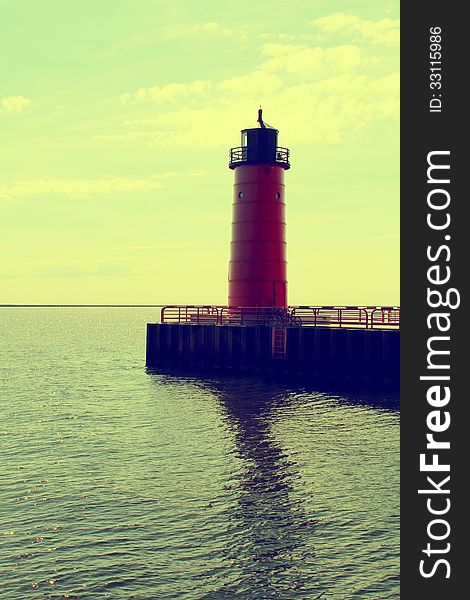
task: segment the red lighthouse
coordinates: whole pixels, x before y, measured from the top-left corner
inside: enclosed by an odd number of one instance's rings
[[[231,148],[229,168],[235,171],[231,246],[228,281],[228,305],[243,307],[287,307],[286,246],[285,201],[284,171],[290,168],[288,149],[277,146],[278,131],[264,122],[260,108],[256,127],[241,130],[241,147]]]

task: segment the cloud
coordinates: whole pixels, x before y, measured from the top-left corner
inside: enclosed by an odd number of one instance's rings
[[[400,34],[398,19],[385,18],[380,20],[366,20],[356,15],[339,12],[315,19],[312,24],[321,31],[326,34],[333,34],[356,35],[375,44],[393,45],[395,46],[399,44]]]
[[[267,121],[281,130],[289,132],[288,144],[307,143],[342,143],[362,135],[369,126],[375,124],[389,131],[397,130],[399,113],[399,89],[398,56],[392,58],[388,49],[378,45],[366,51],[360,41],[346,43],[346,39],[334,46],[319,46],[319,40],[312,38],[310,43],[303,38],[296,43],[275,39],[269,43],[263,36],[256,64],[249,70],[227,78],[218,80],[200,80],[187,83],[175,83],[129,91],[121,96],[121,102],[128,104],[128,118],[122,122],[122,130],[108,134],[107,138],[123,141],[143,138],[147,144],[177,148],[186,147],[219,149],[236,145],[235,131],[230,131],[224,124],[238,123],[242,126],[250,126],[254,123],[259,103],[263,105]],[[330,36],[339,31],[350,37],[366,38],[374,42],[391,40],[398,31],[398,20],[369,21],[353,15],[335,13],[316,20],[315,25]],[[143,116],[137,105],[146,102],[150,107]],[[152,102],[157,105],[150,115]]]
[[[27,108],[31,105],[31,100],[23,96],[9,96],[3,98],[0,102],[0,112],[11,114],[13,113],[18,114],[23,112]]]
[[[261,52],[271,58],[262,63],[261,69],[270,72],[282,72],[299,76],[308,75],[317,77],[326,75],[330,73],[349,72],[355,69],[361,63],[361,50],[357,46],[349,45],[343,45],[330,48],[316,47],[311,47],[300,45],[264,44]]]
[[[117,194],[138,191],[148,191],[162,186],[158,178],[138,179],[113,177],[98,180],[86,179],[76,179],[72,180],[60,179],[55,179],[24,181],[18,181],[0,187],[0,200],[13,201],[19,198],[49,195],[58,195],[83,199],[87,199],[96,196],[112,196]]]
[[[184,23],[164,28],[163,32],[166,36],[172,38],[194,36],[194,35],[198,36],[202,35],[205,36],[209,35],[214,36],[228,36],[233,34],[232,29],[226,27],[217,22],[209,21],[211,22],[206,22],[187,24]]]
[[[131,102],[143,102],[150,101],[164,104],[186,99],[202,96],[210,90],[212,85],[211,81],[196,80],[187,84],[181,83],[171,83],[161,87],[157,86],[144,88],[139,88],[135,93],[125,93],[120,96],[120,100],[123,104],[127,104]]]
[[[52,179],[21,181],[15,181],[0,187],[0,201],[13,202],[17,199],[37,196],[56,195],[81,199],[89,199],[95,197],[109,197],[136,191],[147,192],[163,186],[165,179],[179,179],[183,177],[203,177],[208,175],[209,171],[194,170],[186,172],[166,172],[146,178],[111,177],[100,179]]]
[[[240,96],[261,97],[277,93],[283,87],[283,81],[278,75],[268,72],[262,68],[260,68],[242,75],[229,78],[218,83],[216,87],[217,91],[224,97],[236,97]]]
[[[313,34],[307,33],[299,33],[291,34],[283,33],[265,32],[258,35],[259,39],[268,39],[280,41],[284,42],[284,43],[288,41],[297,43],[301,40],[311,41],[314,37]]]

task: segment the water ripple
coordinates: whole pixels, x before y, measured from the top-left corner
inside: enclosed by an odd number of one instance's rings
[[[145,323],[156,316],[144,309],[4,309],[0,314],[0,332],[5,358],[0,365],[1,435],[4,468],[0,498],[2,584],[0,598],[166,599],[312,599],[322,594],[322,600],[398,599],[399,491],[398,448],[400,436],[396,397],[299,388],[249,377],[193,377],[144,371]]]

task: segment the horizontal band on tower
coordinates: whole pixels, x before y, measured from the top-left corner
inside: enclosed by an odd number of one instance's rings
[[[258,239],[254,239],[252,240],[233,240],[229,243],[232,244],[241,244],[245,245],[248,243],[256,243],[260,242],[265,243],[275,243],[279,245],[283,245],[287,246],[287,242],[285,241],[274,240]]]
[[[253,219],[249,220],[237,221],[232,221],[231,225],[243,224],[250,223],[273,223],[285,226],[287,225],[286,221],[279,221],[271,219],[267,220],[262,219]]]
[[[258,258],[257,263],[263,262],[261,263],[278,263],[287,264],[287,260],[279,259],[259,259]],[[252,264],[254,262],[250,259],[237,259],[233,260],[230,260],[229,264],[242,263],[248,263]]]
[[[252,282],[257,281],[262,282],[266,282],[279,283],[286,284],[289,282],[286,280],[275,280],[273,281],[271,277],[266,278],[256,277],[249,277],[251,278],[246,277],[248,278],[238,279],[229,279],[227,280],[231,283],[242,283],[247,281]]]
[[[286,205],[285,201],[282,199],[261,200],[256,197],[251,199],[247,198],[244,197],[244,198],[237,201],[232,202],[232,206],[237,205],[237,206],[241,204],[246,204],[249,202],[256,202],[256,204],[266,204],[270,205],[275,204],[282,205]]]

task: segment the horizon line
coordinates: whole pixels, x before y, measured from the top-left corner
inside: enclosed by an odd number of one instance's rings
[[[167,306],[167,304],[24,304],[7,303],[3,304],[0,304],[0,308],[13,307],[150,307],[155,307],[155,308]]]

